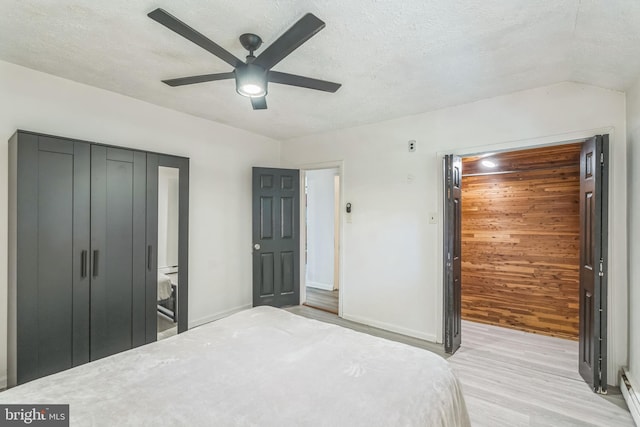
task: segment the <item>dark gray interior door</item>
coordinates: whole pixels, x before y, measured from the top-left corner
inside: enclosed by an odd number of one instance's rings
[[[95,360],[128,349],[145,342],[145,292],[147,251],[146,246],[146,153],[94,145],[91,149],[91,302],[91,359]]]
[[[605,392],[607,388],[607,274],[608,174],[608,135],[592,137],[583,144],[580,163],[580,224],[581,228],[580,239],[580,300],[579,361],[579,373],[595,392]]]
[[[445,352],[454,354],[461,344],[461,190],[462,162],[460,157],[453,155],[447,155],[444,159],[444,246],[444,329]]]
[[[268,305],[279,307],[299,304],[299,271],[300,255],[299,220],[299,170],[264,168],[253,168],[253,306]]]

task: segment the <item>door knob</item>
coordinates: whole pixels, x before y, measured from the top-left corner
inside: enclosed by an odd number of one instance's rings
[[[260,244],[256,243],[255,245],[254,243],[254,249],[256,250],[260,250],[261,247]]]

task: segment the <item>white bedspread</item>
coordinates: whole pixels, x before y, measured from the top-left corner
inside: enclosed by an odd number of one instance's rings
[[[257,307],[202,326],[165,340],[122,353],[34,381],[0,393],[0,403],[69,403],[71,426],[350,426],[470,426],[460,386],[447,361],[427,351],[305,318],[272,307]]]
[[[171,280],[168,276],[164,274],[159,272],[158,275],[157,301],[161,301],[167,299],[171,296],[172,292]]]

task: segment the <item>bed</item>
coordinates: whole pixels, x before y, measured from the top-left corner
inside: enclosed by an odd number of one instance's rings
[[[52,404],[70,404],[71,426],[184,426],[466,426],[470,425],[460,386],[447,361],[430,352],[295,315],[283,310],[270,307],[257,307],[193,329],[182,334],[27,383],[0,393],[0,404],[29,403]]]
[[[170,276],[159,271],[157,278],[157,311],[162,314],[171,319],[174,323],[177,322],[177,310],[176,285]],[[178,275],[176,271],[175,273],[171,274],[174,278]]]

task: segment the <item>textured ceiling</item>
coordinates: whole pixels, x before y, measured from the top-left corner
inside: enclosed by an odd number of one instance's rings
[[[264,1],[228,0],[137,1],[127,0],[2,0],[0,19],[0,59],[281,140],[312,133],[390,119],[562,81],[575,81],[623,91],[640,75],[640,2],[633,0],[347,0]],[[267,110],[253,111],[247,98],[236,95],[233,79],[172,88],[161,83],[162,79],[209,73],[232,71],[229,65],[147,17],[148,12],[160,6],[240,58],[246,55],[237,37],[246,31],[261,35],[265,48],[306,12],[312,12],[328,25],[273,69],[341,83],[343,87],[333,94],[270,83]]]

